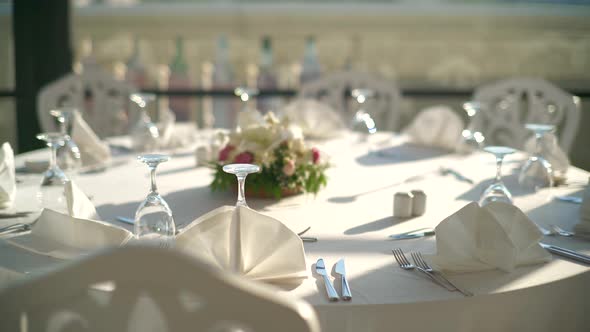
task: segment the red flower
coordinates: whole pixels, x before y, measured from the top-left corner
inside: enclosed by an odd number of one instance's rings
[[[314,164],[317,164],[319,161],[320,157],[320,153],[318,149],[314,147],[314,148],[311,149],[312,155],[312,160]]]
[[[251,153],[247,151],[239,154],[234,158],[234,162],[237,163],[249,163],[253,162],[254,158],[254,155]]]
[[[227,160],[229,155],[231,151],[235,149],[235,147],[231,145],[227,144],[221,151],[220,149],[219,155],[218,157],[219,161],[223,161]]]

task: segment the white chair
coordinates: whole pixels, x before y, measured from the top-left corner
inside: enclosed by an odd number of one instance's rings
[[[260,331],[319,332],[319,324],[315,312],[309,304],[279,293],[275,289],[226,273],[178,252],[152,248],[130,246],[106,252],[72,264],[62,269],[0,291],[0,331],[163,331]]]
[[[556,126],[556,134],[559,140],[559,144],[566,153],[570,151],[577,132],[580,119],[580,108],[579,99],[548,82],[542,79],[526,78],[511,78],[480,87],[474,92],[474,100],[484,104],[485,108],[476,114],[469,125],[469,129],[483,132],[487,145],[506,145],[519,149],[523,149],[525,141],[533,134],[524,128],[525,123],[535,123],[552,124]]]
[[[345,122],[351,121],[358,107],[353,103],[347,103],[348,99],[346,93],[354,89],[369,89],[375,91],[375,96],[367,100],[364,109],[377,121],[377,129],[382,130],[398,130],[400,125],[401,105],[401,95],[395,83],[389,80],[371,75],[366,73],[359,72],[345,71],[325,76],[318,79],[302,85],[298,95],[299,98],[304,98],[317,99],[327,103],[336,110],[343,113]]]
[[[69,74],[43,87],[39,93],[37,102],[39,122],[43,131],[57,131],[56,122],[48,112],[52,109],[67,106],[79,108],[85,120],[100,137],[119,135],[126,133],[129,121],[128,116],[131,107],[128,96],[137,90],[129,83],[115,80],[110,74],[98,68],[92,68],[79,75],[74,73]]]

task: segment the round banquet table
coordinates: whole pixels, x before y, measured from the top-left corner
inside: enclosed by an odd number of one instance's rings
[[[276,200],[248,198],[249,207],[278,219],[296,232],[312,226],[306,236],[318,237],[318,242],[304,244],[309,272],[308,278],[295,288],[281,291],[309,301],[317,311],[323,331],[391,331],[395,330],[430,331],[505,331],[587,331],[590,327],[590,266],[554,256],[549,263],[518,268],[510,273],[495,270],[475,273],[449,274],[450,280],[475,293],[474,297],[466,298],[457,292],[449,292],[417,273],[400,269],[390,250],[394,248],[431,254],[436,252],[436,237],[398,241],[388,240],[388,235],[433,226],[471,201],[477,201],[480,194],[495,174],[495,158],[484,151],[466,155],[449,154],[436,149],[412,146],[404,137],[381,134],[375,138],[390,145],[379,153],[368,153],[368,144],[352,133],[343,133],[335,139],[315,142],[333,166],[328,171],[328,186],[317,195],[302,195]],[[157,178],[159,190],[171,207],[178,227],[182,227],[213,208],[236,203],[234,193],[213,193],[208,186],[212,179],[212,170],[195,166],[194,147],[174,151],[171,161],[160,165]],[[146,166],[136,161],[133,153],[114,156],[112,166],[105,171],[80,174],[75,179],[78,185],[92,200],[103,219],[130,230],[132,226],[115,221],[116,216],[131,217],[148,190],[149,180]],[[547,200],[547,195],[519,193],[517,181],[518,168],[527,157],[522,152],[506,157],[503,170],[506,185],[515,194],[514,203],[543,228],[555,223],[570,231],[579,218],[579,204]],[[61,263],[49,257],[36,255],[0,242],[0,286],[59,267]],[[311,270],[318,258],[324,258],[329,272],[340,258],[345,258],[353,301],[329,302],[322,279]],[[392,218],[394,193],[421,188],[427,195],[427,209],[424,215],[409,219]],[[581,196],[589,176],[588,172],[571,166],[568,172],[568,185],[554,189],[552,194]],[[18,173],[17,209],[27,209],[41,175]],[[554,236],[549,236],[543,241],[590,254],[590,241]],[[48,151],[42,150],[16,156],[18,168],[27,160],[48,159]],[[452,168],[476,183],[471,184],[440,172],[441,167]],[[0,219],[0,227],[13,223],[16,219]],[[332,277],[338,290],[340,279]]]

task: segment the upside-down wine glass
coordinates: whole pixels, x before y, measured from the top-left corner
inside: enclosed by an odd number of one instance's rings
[[[65,171],[65,172],[74,173],[79,170],[82,166],[81,156],[79,148],[70,136],[71,122],[75,114],[78,110],[72,107],[65,107],[57,109],[51,110],[50,114],[58,120],[60,128],[60,132],[66,137],[64,145],[57,150],[57,162],[61,169]]]
[[[51,152],[49,167],[44,173],[37,196],[38,202],[41,208],[49,208],[61,212],[66,212],[67,210],[66,200],[64,192],[64,185],[69,179],[57,163],[57,152],[58,148],[64,145],[68,135],[56,132],[49,132],[47,133],[41,133],[36,136],[39,140],[45,141]]]
[[[496,159],[496,176],[492,184],[485,189],[480,198],[479,203],[480,206],[484,206],[492,202],[499,201],[511,204],[513,203],[512,199],[512,195],[503,183],[501,171],[502,163],[505,156],[514,153],[515,149],[503,146],[489,146],[482,149],[485,151],[493,154]]]
[[[138,159],[149,167],[151,184],[150,191],[145,199],[139,206],[136,211],[135,216],[134,233],[137,239],[147,244],[165,248],[173,246],[176,229],[173,217],[172,212],[167,203],[159,194],[156,184],[156,170],[159,164],[170,160],[169,155],[153,154],[138,155]]]
[[[260,168],[259,166],[250,164],[229,164],[222,167],[226,173],[234,174],[237,178],[238,184],[238,194],[236,205],[236,207],[241,206],[248,207],[245,196],[245,181],[248,174],[253,173],[259,172]]]
[[[460,147],[459,151],[463,153],[469,153],[473,151],[479,150],[483,148],[484,144],[485,137],[481,132],[477,131],[473,131],[469,129],[464,129],[461,134],[462,143]],[[485,109],[485,104],[475,101],[468,101],[462,105],[468,117],[468,123],[471,123],[472,119],[481,111]]]
[[[134,93],[130,95],[130,100],[134,102],[139,107],[140,111],[139,118],[137,122],[131,130],[131,135],[133,148],[137,151],[150,151],[156,149],[158,143],[159,131],[157,126],[152,121],[146,110],[149,103],[155,100],[155,95],[147,93]]]
[[[377,132],[376,124],[374,120],[371,116],[365,109],[364,104],[366,100],[375,96],[375,92],[370,89],[353,89],[351,92],[351,96],[355,99],[358,105],[358,108],[353,117],[351,126],[353,130],[361,127],[361,131],[365,134],[368,134],[364,137],[368,138],[368,136],[373,134]]]
[[[553,187],[553,173],[552,166],[543,156],[543,152],[542,139],[544,135],[553,131],[555,127],[553,125],[537,124],[529,123],[524,125],[526,129],[533,131],[536,139],[536,150],[534,154],[530,156],[524,165],[519,175],[519,184],[526,190],[535,192],[543,188]]]

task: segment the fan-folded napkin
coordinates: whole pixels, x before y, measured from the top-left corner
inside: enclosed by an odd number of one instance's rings
[[[288,119],[290,123],[301,127],[303,134],[306,138],[327,138],[334,137],[341,130],[346,129],[346,125],[340,115],[328,105],[311,99],[298,99],[285,106],[279,113]]]
[[[39,218],[32,228],[30,233],[19,236],[6,239],[7,242],[13,245],[35,253],[61,259],[70,259],[103,248],[123,245],[133,237],[132,233],[124,229],[99,221],[87,219],[75,218],[55,211],[50,209],[44,209]]]
[[[551,255],[538,245],[542,235],[538,228],[523,212],[513,205],[501,202],[493,202],[483,207],[474,202],[467,205],[441,222],[436,228],[436,236],[437,254],[431,257],[434,265],[441,270],[457,272],[465,272],[498,269],[509,272],[518,266],[534,264],[550,261]]]
[[[111,153],[108,144],[101,141],[88,124],[77,111],[75,112],[73,117],[72,128],[72,139],[80,149],[82,164],[86,166],[106,165],[111,159]]]
[[[300,237],[278,220],[259,213],[246,207],[233,207],[225,206],[214,210],[202,216],[183,229],[176,237],[175,248],[200,258],[224,270],[231,271],[251,279],[270,283],[285,284],[291,284],[300,283],[307,275],[304,249]]]
[[[464,125],[462,119],[451,108],[444,106],[434,106],[425,109],[419,113],[409,126],[403,131],[409,136],[412,143],[432,147],[436,147],[448,150],[455,150],[460,138]]]
[[[11,244],[36,253],[62,259],[70,259],[89,252],[106,247],[119,246],[125,244],[133,237],[132,233],[126,230],[104,222],[98,221],[99,217],[93,204],[72,180],[65,184],[65,193],[69,216],[50,209],[44,209],[39,218],[32,228],[30,233],[8,239],[6,240]]]
[[[97,212],[93,204],[83,191],[72,181],[68,181],[65,185],[65,193],[67,205],[68,213],[71,217],[85,219],[100,220],[100,217]]]
[[[5,141],[2,145],[0,152],[0,208],[11,208],[15,200],[16,192],[15,170],[14,157],[14,153],[9,143]]]
[[[582,203],[580,207],[580,219],[578,223],[574,227],[574,231],[582,233],[590,234],[590,177],[588,183],[584,191]]]

